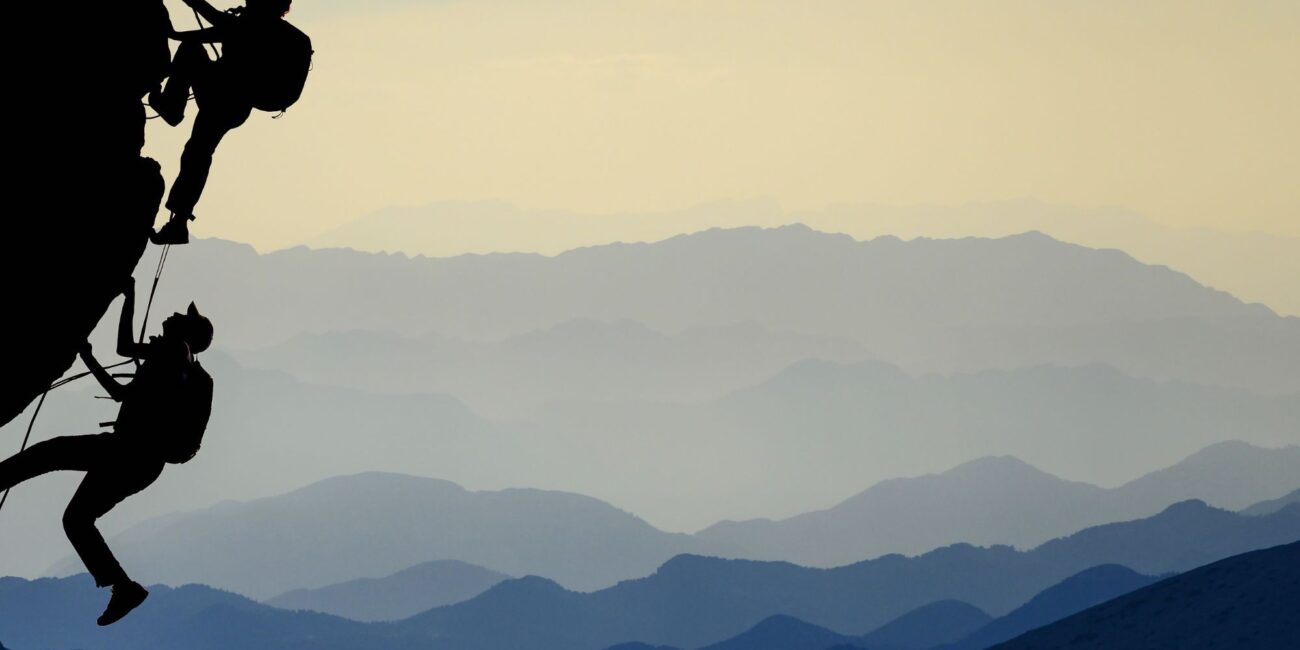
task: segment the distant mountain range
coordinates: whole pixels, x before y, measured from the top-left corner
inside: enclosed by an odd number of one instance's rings
[[[631,322],[572,321],[500,342],[472,343],[431,336],[419,340],[366,332],[301,335],[275,349],[239,355],[250,364],[281,369],[309,380],[379,391],[418,392],[437,389],[495,418],[498,428],[519,435],[490,456],[515,474],[488,479],[509,484],[542,485],[599,496],[630,508],[658,524],[678,530],[695,530],[721,519],[787,516],[827,505],[880,479],[929,472],[984,455],[1013,455],[1053,473],[1107,486],[1123,482],[1231,436],[1267,447],[1300,443],[1300,394],[1267,396],[1236,389],[1134,378],[1105,366],[1043,366],[952,375],[912,375],[879,361],[842,362],[862,355],[856,344],[771,332],[757,325],[694,330],[668,336]],[[635,470],[648,462],[678,468],[671,483]],[[578,455],[601,457],[601,463],[570,463]],[[778,485],[765,479],[771,471],[786,478]]]
[[[1249,305],[1167,268],[1145,265],[1118,251],[1083,248],[1033,233],[994,239],[902,240],[886,237],[863,242],[798,226],[704,231],[651,244],[615,244],[577,249],[552,257],[529,254],[475,255],[438,259],[299,248],[259,255],[249,247],[212,240],[198,241],[168,265],[169,281],[159,288],[159,304],[183,304],[192,298],[223,318],[220,344],[241,349],[277,344],[303,332],[370,330],[418,336],[433,332],[464,339],[499,339],[550,327],[570,320],[637,321],[661,333],[753,322],[771,330],[854,341],[911,371],[964,371],[1054,363],[1071,365],[1106,363],[1137,376],[1244,387],[1272,393],[1300,392],[1300,319],[1280,317],[1263,306]]]
[[[432,608],[461,602],[476,596],[510,576],[462,562],[450,560],[423,563],[382,578],[359,579],[314,589],[295,590],[270,599],[264,603],[283,609],[314,611],[366,622],[400,620]]]
[[[786,560],[809,566],[835,566],[891,552],[915,553],[942,545],[945,540],[958,539],[979,545],[1002,543],[1028,548],[1084,527],[1150,515],[1181,499],[1201,498],[1217,506],[1236,510],[1264,495],[1281,493],[1300,483],[1300,446],[1269,450],[1234,441],[1210,446],[1173,466],[1111,489],[1061,480],[1012,457],[983,458],[939,474],[883,482],[827,510],[807,513],[781,521],[724,522],[699,532],[697,537],[737,551],[742,558]]]
[[[832,509],[784,521],[720,524],[694,536],[666,533],[606,503],[573,494],[535,490],[472,492],[445,481],[379,473],[333,478],[284,495],[242,503],[234,503],[146,522],[111,540],[125,562],[148,580],[175,585],[198,582],[265,599],[299,588],[317,588],[343,581],[382,576],[431,560],[460,560],[506,574],[545,576],[573,589],[598,589],[647,574],[673,556],[683,553],[784,560],[811,566],[839,566],[899,551],[922,553],[960,539],[976,544],[1016,544],[1023,548],[1100,523],[1120,521],[1159,512],[1170,501],[1170,484],[1215,504],[1234,508],[1289,489],[1300,475],[1300,448],[1265,450],[1236,442],[1209,447],[1179,464],[1115,490],[1059,480],[1012,458],[982,458],[939,475],[886,481]],[[76,558],[67,558],[53,570],[62,576],[82,570]],[[343,609],[319,610],[344,615]]]
[[[1274,513],[1286,506],[1295,503],[1300,503],[1300,489],[1297,489],[1279,498],[1261,502],[1244,509],[1241,512],[1248,515],[1261,515]]]
[[[20,648],[123,650],[144,647],[180,647],[197,650],[237,647],[253,650],[343,649],[594,650],[635,639],[650,644],[694,648],[731,639],[774,615],[784,614],[845,636],[861,635],[935,601],[959,600],[996,615],[1008,614],[1039,592],[1095,564],[1096,558],[1159,572],[1185,570],[1234,554],[1300,538],[1300,506],[1292,505],[1274,514],[1254,517],[1213,509],[1198,502],[1187,502],[1148,519],[1090,529],[1027,552],[957,545],[914,558],[891,556],[831,570],[807,569],[788,564],[714,559],[686,555],[673,558],[651,576],[589,594],[570,592],[545,579],[529,577],[505,581],[472,599],[389,624],[362,624],[318,614],[286,612],[204,587],[156,588],[150,600],[122,624],[103,630],[94,629],[93,617],[105,600],[85,576],[55,580],[0,579],[0,626],[7,644]]]
[[[1108,485],[1122,483],[1183,458],[1233,432],[1252,444],[1271,447],[1300,444],[1300,395],[1269,397],[1238,390],[1135,379],[1106,367],[1039,367],[949,376],[910,376],[896,367],[876,362],[850,364],[809,361],[796,364],[767,380],[717,400],[694,404],[584,402],[553,404],[512,425],[524,441],[548,441],[551,445],[536,454],[568,467],[566,489],[601,496],[675,528],[700,528],[722,519],[788,516],[834,503],[878,481],[904,474],[923,474],[983,456],[1010,454],[1058,475]],[[543,484],[551,478],[551,463],[519,467],[528,484]],[[645,465],[673,467],[673,481],[662,481],[638,470]],[[606,459],[635,459],[634,468],[613,461],[574,465],[564,460],[579,456]],[[1270,491],[1257,495],[1266,499],[1281,493]]]
[[[1047,587],[1089,567],[1112,562],[1135,567],[1144,574],[1183,570],[1232,554],[1300,538],[1300,505],[1260,518],[1213,509],[1199,502],[1186,502],[1148,519],[1090,529],[1023,553],[1004,547],[982,549],[959,544],[914,558],[891,556],[828,570],[807,569],[788,564],[678,556],[651,576],[590,594],[567,592],[551,582],[536,578],[507,581],[470,601],[430,611],[398,624],[401,630],[425,633],[446,647],[538,649],[561,648],[603,648],[627,640],[689,648],[725,640],[776,614],[785,614],[846,635],[862,634],[923,605],[945,599],[961,600],[992,614],[1003,615]],[[490,624],[504,616],[512,622],[506,630]]]
[[[749,630],[723,642],[707,646],[706,650],[982,650],[1156,582],[1158,578],[1141,575],[1119,565],[1104,565],[1085,570],[1041,592],[1027,603],[998,619],[992,619],[980,610],[960,601],[939,601],[910,612],[866,635],[848,636],[784,615],[771,616]],[[651,647],[643,644],[622,644],[607,650],[637,650],[637,645],[647,649]]]
[[[1111,485],[1171,463],[1233,431],[1261,445],[1296,444],[1300,398],[1267,397],[1236,390],[1137,380],[1105,368],[1035,368],[943,377],[913,377],[886,365],[803,362],[754,387],[703,404],[627,403],[558,404],[538,410],[530,421],[489,422],[449,395],[393,395],[304,383],[283,372],[245,368],[219,353],[209,352],[203,362],[217,380],[216,410],[201,454],[186,466],[168,468],[155,487],[127,500],[105,520],[109,534],[150,517],[227,500],[244,500],[284,492],[327,477],[371,470],[436,476],[478,488],[525,485],[598,496],[670,530],[698,530],[721,520],[792,515],[832,505],[882,479],[929,473],[990,454],[1011,454],[1055,474]],[[36,575],[68,551],[59,518],[77,478],[69,474],[47,477],[19,487],[5,509],[31,526],[19,539],[7,540],[0,573]],[[841,564],[886,552],[919,552],[956,540],[1027,545],[1107,519],[1083,519],[1058,528],[1050,524],[1077,511],[1061,510],[1028,527],[1013,521],[984,537],[978,529],[944,528],[883,545],[869,541],[836,557]],[[1171,502],[1194,496],[1234,510],[1297,488],[1267,483],[1277,473],[1248,463],[1211,469],[1204,488],[1159,481],[1171,489],[1147,509],[1124,512],[1119,517],[1148,515]],[[92,399],[89,385],[50,396],[34,434],[35,441],[114,418],[110,402]],[[744,557],[783,557],[764,552],[768,541],[757,539]],[[0,438],[22,439],[24,421],[0,431]],[[644,471],[648,467],[671,467],[670,473]],[[231,481],[231,468],[240,468],[240,481]]]
[[[299,249],[260,255],[244,245],[198,240],[170,263],[154,307],[165,312],[193,300],[218,315],[216,349],[202,356],[217,382],[217,408],[203,453],[185,468],[169,468],[156,487],[130,499],[103,521],[109,532],[167,512],[276,494],[331,476],[375,470],[437,476],[475,488],[534,486],[598,496],[669,530],[694,531],[724,519],[782,518],[827,507],[883,479],[932,473],[983,456],[1012,455],[1056,475],[1110,487],[1229,437],[1268,447],[1300,443],[1293,424],[1300,416],[1300,319],[1286,319],[1200,285],[1170,269],[1142,265],[1118,252],[1086,249],[1032,234],[993,240],[867,240],[793,228],[713,230],[656,243],[600,246],[555,256],[491,255],[441,259]],[[0,572],[34,575],[68,551],[58,519],[75,477],[51,476],[22,486],[5,507],[32,527],[21,539],[7,541]],[[92,430],[94,423],[112,419],[110,405],[74,391],[50,397],[34,438]],[[368,387],[364,390],[309,384],[281,372],[240,368],[221,351],[238,350],[250,362],[263,352],[314,380]],[[422,376],[417,366],[451,369],[454,358],[464,365],[491,360],[478,374]],[[747,387],[700,403],[664,402],[728,389],[748,375]],[[0,431],[0,439],[22,440],[22,420]],[[798,362],[773,376],[764,374],[791,358],[805,356],[823,360]],[[493,404],[492,421],[466,407]],[[305,359],[325,349],[335,354],[314,366]],[[861,361],[859,350],[899,365]],[[436,353],[432,362],[415,349],[427,344]],[[426,394],[441,384],[453,395]]]
[[[798,222],[825,232],[844,232],[860,240],[884,236],[948,238],[955,236],[999,237],[1036,230],[1058,239],[1094,248],[1123,250],[1146,263],[1164,265],[1187,273],[1206,285],[1224,289],[1251,302],[1260,300],[1286,313],[1300,314],[1300,292],[1295,287],[1279,286],[1275,278],[1300,277],[1300,238],[1273,234],[1230,232],[1201,228],[1171,228],[1126,209],[1112,207],[1076,208],[1028,200],[969,203],[958,206],[922,205],[839,204],[816,210],[788,210],[772,198],[721,201],[668,212],[621,214],[581,214],[558,210],[525,209],[500,201],[443,201],[425,205],[384,208],[307,241],[309,247],[349,247],[367,251],[401,252],[439,257],[498,251],[532,251],[552,255],[571,248],[607,244],[608,223],[617,222],[626,241],[653,241],[713,227],[774,226]],[[540,251],[533,233],[545,228],[552,247]]]
[[[111,541],[124,564],[142,581],[171,584],[202,583],[256,598],[271,598],[296,588],[316,589],[347,580],[387,575],[434,559],[458,560],[510,575],[545,574],[573,589],[597,589],[630,577],[647,574],[677,553],[706,550],[706,544],[687,535],[664,533],[632,515],[600,501],[576,494],[526,489],[474,493],[447,481],[391,474],[369,473],[325,480],[280,496],[219,506],[142,525]],[[76,557],[64,559],[52,572],[63,576],[83,570]]]
[[[588,319],[575,319],[501,340],[465,340],[433,334],[407,338],[387,331],[307,332],[270,347],[235,352],[239,361],[253,367],[286,371],[306,381],[387,393],[427,392],[453,395],[481,413],[500,418],[525,416],[548,402],[697,401],[716,398],[766,379],[794,363],[811,358],[853,363],[874,357],[862,344],[848,340],[773,331],[753,322],[690,329],[667,335],[634,321],[605,322]]]
[[[1070,647],[1082,650],[1122,648],[1229,648],[1244,650],[1270,650],[1300,647],[1300,628],[1296,623],[1297,604],[1300,600],[1300,541],[1230,558],[1190,571],[1109,601],[995,647],[1001,650],[1021,650]]]

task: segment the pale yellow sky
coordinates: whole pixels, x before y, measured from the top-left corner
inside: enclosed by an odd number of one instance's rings
[[[261,113],[223,143],[194,231],[274,248],[297,244],[381,207],[457,199],[501,199],[521,206],[593,213],[676,209],[704,202],[764,196],[798,212],[837,203],[954,204],[1028,198],[1071,207],[1123,206],[1164,225],[1300,235],[1300,3],[1288,0],[927,2],[659,0],[368,2],[340,15],[330,4],[298,0],[291,18],[313,36],[318,55],[304,100],[279,121]],[[187,130],[170,129],[151,122],[149,151],[171,169]],[[177,4],[172,15],[178,27],[190,26],[190,14]],[[619,239],[617,222],[589,239]],[[542,232],[537,249],[553,247]]]

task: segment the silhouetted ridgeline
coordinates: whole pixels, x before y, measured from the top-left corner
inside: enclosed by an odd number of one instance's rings
[[[1270,514],[1279,510],[1288,505],[1296,503],[1300,503],[1300,489],[1297,489],[1279,498],[1265,501],[1256,504],[1242,510],[1242,514],[1257,515]]]
[[[1119,251],[1086,249],[1033,233],[999,239],[917,240],[878,239],[864,242],[795,226],[772,229],[713,230],[650,244],[618,244],[579,249],[553,257],[524,254],[471,256],[437,259],[298,248],[258,256],[250,247],[209,240],[197,243],[168,265],[170,282],[159,291],[164,298],[179,285],[228,318],[222,340],[234,347],[252,348],[277,343],[305,331],[375,330],[417,336],[432,332],[473,340],[517,335],[578,318],[612,321],[631,319],[663,332],[752,321],[769,329],[853,340],[910,370],[971,370],[1050,363],[1108,363],[1134,375],[1246,387],[1274,393],[1300,391],[1300,319],[1282,319],[1263,306],[1248,305],[1167,268],[1143,265]]]
[[[1300,627],[1296,623],[1296,612],[1300,597],[1300,541],[1229,558],[1163,581],[1115,599],[997,646],[1001,650],[1052,648],[1106,649],[1119,648],[1231,648],[1243,650],[1271,650],[1300,647]]]
[[[607,243],[610,219],[617,221],[630,240],[651,241],[714,227],[785,224],[798,221],[825,232],[847,232],[857,238],[894,235],[907,239],[919,236],[950,237],[952,232],[981,237],[996,237],[1037,230],[1057,239],[1095,248],[1123,250],[1138,259],[1171,267],[1240,297],[1238,288],[1286,313],[1300,314],[1300,296],[1280,291],[1270,279],[1300,276],[1300,238],[1271,234],[1169,227],[1128,209],[1115,206],[1085,208],[1056,205],[1031,199],[978,202],[952,206],[924,205],[836,204],[820,210],[787,211],[774,197],[712,202],[680,210],[627,214],[598,214],[522,208],[500,201],[440,201],[429,204],[382,208],[304,243],[314,248],[350,247],[367,251],[395,251],[439,257],[471,252],[538,250],[538,229],[548,232],[548,254],[579,247]]]
[[[766,619],[753,628],[731,639],[706,646],[701,650],[820,650],[831,646],[848,642],[850,638],[788,616],[776,615]]]
[[[873,650],[897,650],[927,648],[962,638],[990,622],[991,617],[981,610],[962,601],[944,600],[925,605],[902,616],[861,637],[858,643]]]
[[[432,608],[463,601],[478,595],[510,576],[462,562],[441,560],[421,564],[382,578],[359,579],[309,590],[295,590],[267,600],[266,604],[283,609],[316,611],[359,621],[392,621],[402,619]]]
[[[1028,602],[1002,617],[992,621],[955,643],[943,646],[942,650],[981,650],[1024,633],[1155,582],[1158,578],[1142,575],[1120,565],[1102,565],[1081,572],[1041,592]]]
[[[1177,501],[1197,497],[1216,506],[1236,510],[1266,494],[1280,494],[1300,483],[1300,446],[1264,450],[1238,441],[1209,446],[1178,463],[1112,489],[1058,479],[1012,457],[985,458],[968,462],[944,473],[882,482],[827,510],[806,513],[781,521],[719,522],[696,536],[734,550],[740,558],[785,560],[811,566],[834,566],[890,552],[919,552],[942,545],[945,540],[960,539],[976,544],[1005,543],[1027,548],[1088,526],[1150,515]]]

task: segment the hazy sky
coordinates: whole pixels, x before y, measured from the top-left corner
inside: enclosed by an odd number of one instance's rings
[[[354,2],[298,0],[290,17],[313,36],[318,55],[303,101],[279,121],[260,113],[224,143],[194,230],[272,248],[296,244],[378,208],[453,199],[499,199],[526,207],[594,212],[656,211],[718,200],[770,196],[795,211],[844,202],[953,204],[1023,198],[1079,207],[1122,206],[1167,225],[1300,235],[1300,5],[1291,0],[1022,2],[682,0],[382,0]],[[186,132],[151,122],[149,151],[171,168]],[[192,26],[191,14],[176,2],[172,17],[180,29]]]

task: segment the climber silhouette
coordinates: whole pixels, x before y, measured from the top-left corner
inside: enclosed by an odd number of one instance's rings
[[[204,189],[216,149],[226,134],[245,123],[254,108],[273,112],[284,111],[299,98],[310,66],[312,50],[309,38],[284,20],[293,0],[248,0],[245,7],[227,12],[216,9],[205,0],[183,0],[213,27],[186,32],[174,32],[171,37],[181,43],[171,64],[165,87],[149,93],[149,105],[172,127],[182,123],[191,88],[199,109],[181,159],[180,169],[165,204],[172,216],[150,239],[157,244],[183,244],[188,242],[188,222]],[[216,61],[209,58],[205,44],[221,43],[224,51]]]
[[[162,324],[162,334],[145,343],[132,342],[133,282],[123,288],[124,302],[119,322],[117,353],[142,361],[131,383],[121,385],[92,355],[90,343],[84,343],[79,351],[81,358],[112,399],[122,403],[111,433],[58,437],[39,443],[0,463],[0,490],[6,490],[36,476],[61,469],[86,472],[63,516],[63,523],[68,539],[99,587],[112,587],[112,596],[103,614],[98,619],[99,626],[115,623],[145,600],[148,590],[128,577],[95,526],[95,521],[126,498],[145,489],[159,477],[166,463],[184,463],[196,454],[211,409],[211,379],[192,356],[210,346],[213,326],[191,303],[187,312],[170,315]]]

